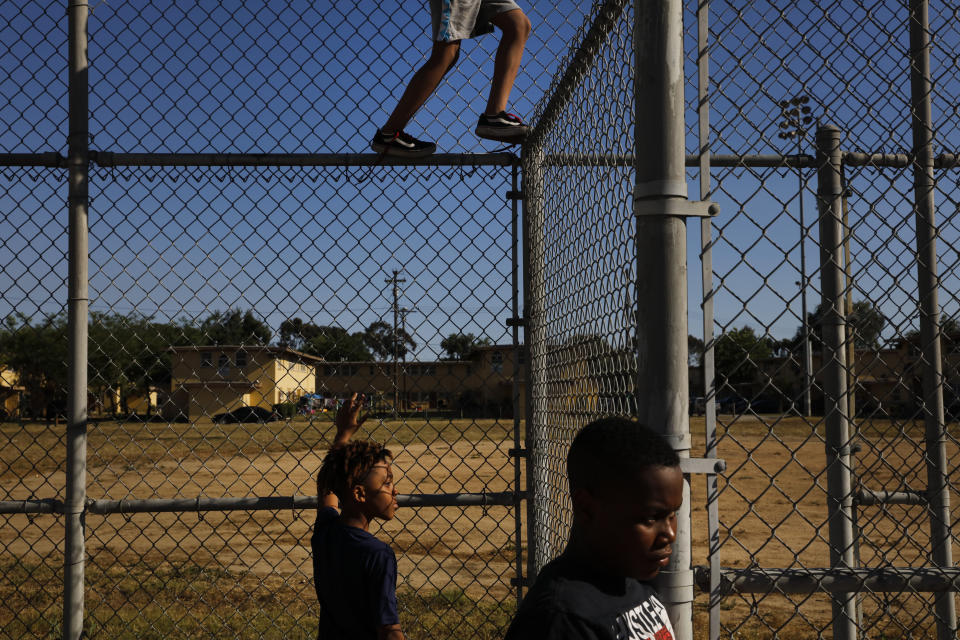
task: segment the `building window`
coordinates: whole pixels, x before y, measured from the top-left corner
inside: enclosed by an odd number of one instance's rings
[[[496,373],[502,373],[503,369],[503,352],[496,351],[491,354],[492,371]]]
[[[211,353],[205,351],[202,355],[201,367],[212,367],[212,360]]]
[[[241,350],[236,353],[236,367],[245,367],[247,363],[247,354],[245,350]]]
[[[218,359],[218,375],[225,376],[229,375],[230,367],[229,359],[225,354],[221,354]]]

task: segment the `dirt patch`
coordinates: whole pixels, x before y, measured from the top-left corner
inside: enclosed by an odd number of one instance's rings
[[[720,485],[721,526],[718,551],[723,567],[829,567],[825,457],[821,424],[784,419],[770,426],[758,420],[737,419],[724,428],[718,453],[728,464]],[[105,572],[119,566],[189,564],[217,567],[261,581],[278,578],[312,598],[309,541],[313,512],[285,510],[219,513],[176,513],[86,516],[89,563]],[[473,598],[509,599],[515,574],[515,519],[510,507],[401,508],[394,520],[373,530],[397,551],[401,586],[415,591],[457,589]],[[213,444],[202,457],[195,446],[181,455],[132,455],[128,444],[111,457],[91,456],[88,497],[118,499],[293,495],[315,495],[314,476],[325,450],[309,450],[301,444],[285,450],[220,454]],[[502,492],[513,489],[512,441],[442,438],[430,443],[417,442],[415,430],[407,442],[392,443],[400,493]],[[831,602],[827,596],[732,596],[721,603],[725,628],[747,637],[809,637],[830,628]],[[891,506],[858,508],[862,566],[915,566],[925,564],[929,525],[923,507]],[[861,439],[856,476],[867,488],[889,490],[924,487],[926,475],[922,445],[916,425],[888,425]],[[52,515],[11,515],[0,518],[0,556],[38,560],[63,549],[62,519]],[[7,500],[56,497],[66,481],[55,449],[44,454],[44,464],[14,476],[12,469],[24,467],[23,458],[0,469]],[[864,595],[864,618],[879,629],[930,610],[926,595]],[[693,564],[706,565],[708,545],[704,477],[692,478]],[[706,597],[697,596],[698,635],[705,626]],[[703,451],[702,421],[694,421],[694,452]],[[960,498],[951,496],[955,521],[960,515]],[[947,459],[957,459],[957,447],[951,439]]]

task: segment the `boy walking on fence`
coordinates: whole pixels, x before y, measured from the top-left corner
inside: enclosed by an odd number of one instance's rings
[[[391,115],[383,127],[377,131],[370,145],[374,151],[387,155],[410,157],[423,157],[436,151],[436,143],[416,139],[403,131],[416,112],[436,89],[445,74],[453,67],[459,56],[461,40],[492,32],[494,25],[502,30],[502,36],[496,55],[492,85],[486,108],[480,115],[475,132],[480,137],[511,143],[520,143],[530,130],[518,116],[506,112],[507,101],[517,74],[527,38],[531,30],[530,20],[513,0],[430,0],[433,34],[433,48],[429,59],[414,75]]]
[[[337,411],[335,442],[323,461],[318,477],[318,497],[320,502],[311,543],[313,558],[314,582],[320,605],[319,640],[404,640],[400,626],[396,598],[397,562],[392,548],[369,533],[369,524],[373,519],[391,520],[398,506],[391,465],[392,453],[381,445],[367,440],[349,441],[365,419],[359,416],[365,397],[361,394],[353,394]]]
[[[653,587],[646,583],[668,564],[676,534],[676,512],[682,504],[683,482],[678,456],[662,436],[627,418],[605,418],[586,425],[574,439],[567,456],[567,472],[574,514],[569,541],[563,553],[542,569],[533,587],[525,597],[507,633],[506,640],[674,640],[674,633],[665,609]]]

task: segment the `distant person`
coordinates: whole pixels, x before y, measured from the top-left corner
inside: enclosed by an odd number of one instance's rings
[[[677,455],[663,437],[635,421],[624,418],[604,418],[586,425],[573,440],[567,458],[567,472],[573,509],[573,520],[568,544],[561,555],[543,567],[506,633],[506,640],[623,640],[632,639],[673,640],[674,634],[666,609],[649,583],[669,561],[676,536],[676,512],[682,504],[683,480]]]
[[[371,149],[385,155],[420,157],[432,154],[436,149],[436,143],[416,139],[403,131],[414,115],[436,89],[444,76],[455,64],[459,56],[461,40],[493,32],[494,25],[503,32],[496,55],[491,89],[486,107],[480,115],[475,134],[481,137],[508,143],[520,143],[530,130],[518,116],[506,112],[507,102],[518,72],[526,41],[531,31],[530,21],[514,0],[430,0],[433,36],[432,52],[426,63],[414,74],[387,122],[376,133],[371,142]]]
[[[391,463],[392,453],[380,444],[365,440],[349,441],[366,418],[359,418],[365,397],[355,393],[340,406],[335,419],[336,434],[333,446],[324,458],[318,476],[319,507],[311,541],[315,587],[320,604],[319,640],[403,640],[396,599],[397,564],[394,552],[389,546],[369,533],[369,525],[374,519],[391,520],[398,506]]]

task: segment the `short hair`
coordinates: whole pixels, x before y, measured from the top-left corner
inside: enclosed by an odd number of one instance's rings
[[[355,440],[344,444],[335,445],[329,450],[322,463],[317,479],[318,496],[322,497],[327,491],[332,491],[340,501],[344,501],[351,488],[361,483],[367,474],[380,462],[393,458],[392,453],[381,444],[367,440]]]
[[[591,422],[581,429],[572,442],[567,457],[567,474],[571,492],[578,488],[594,488],[607,485],[649,467],[677,467],[680,463],[679,457],[664,437],[638,421],[623,417],[607,417]]]

